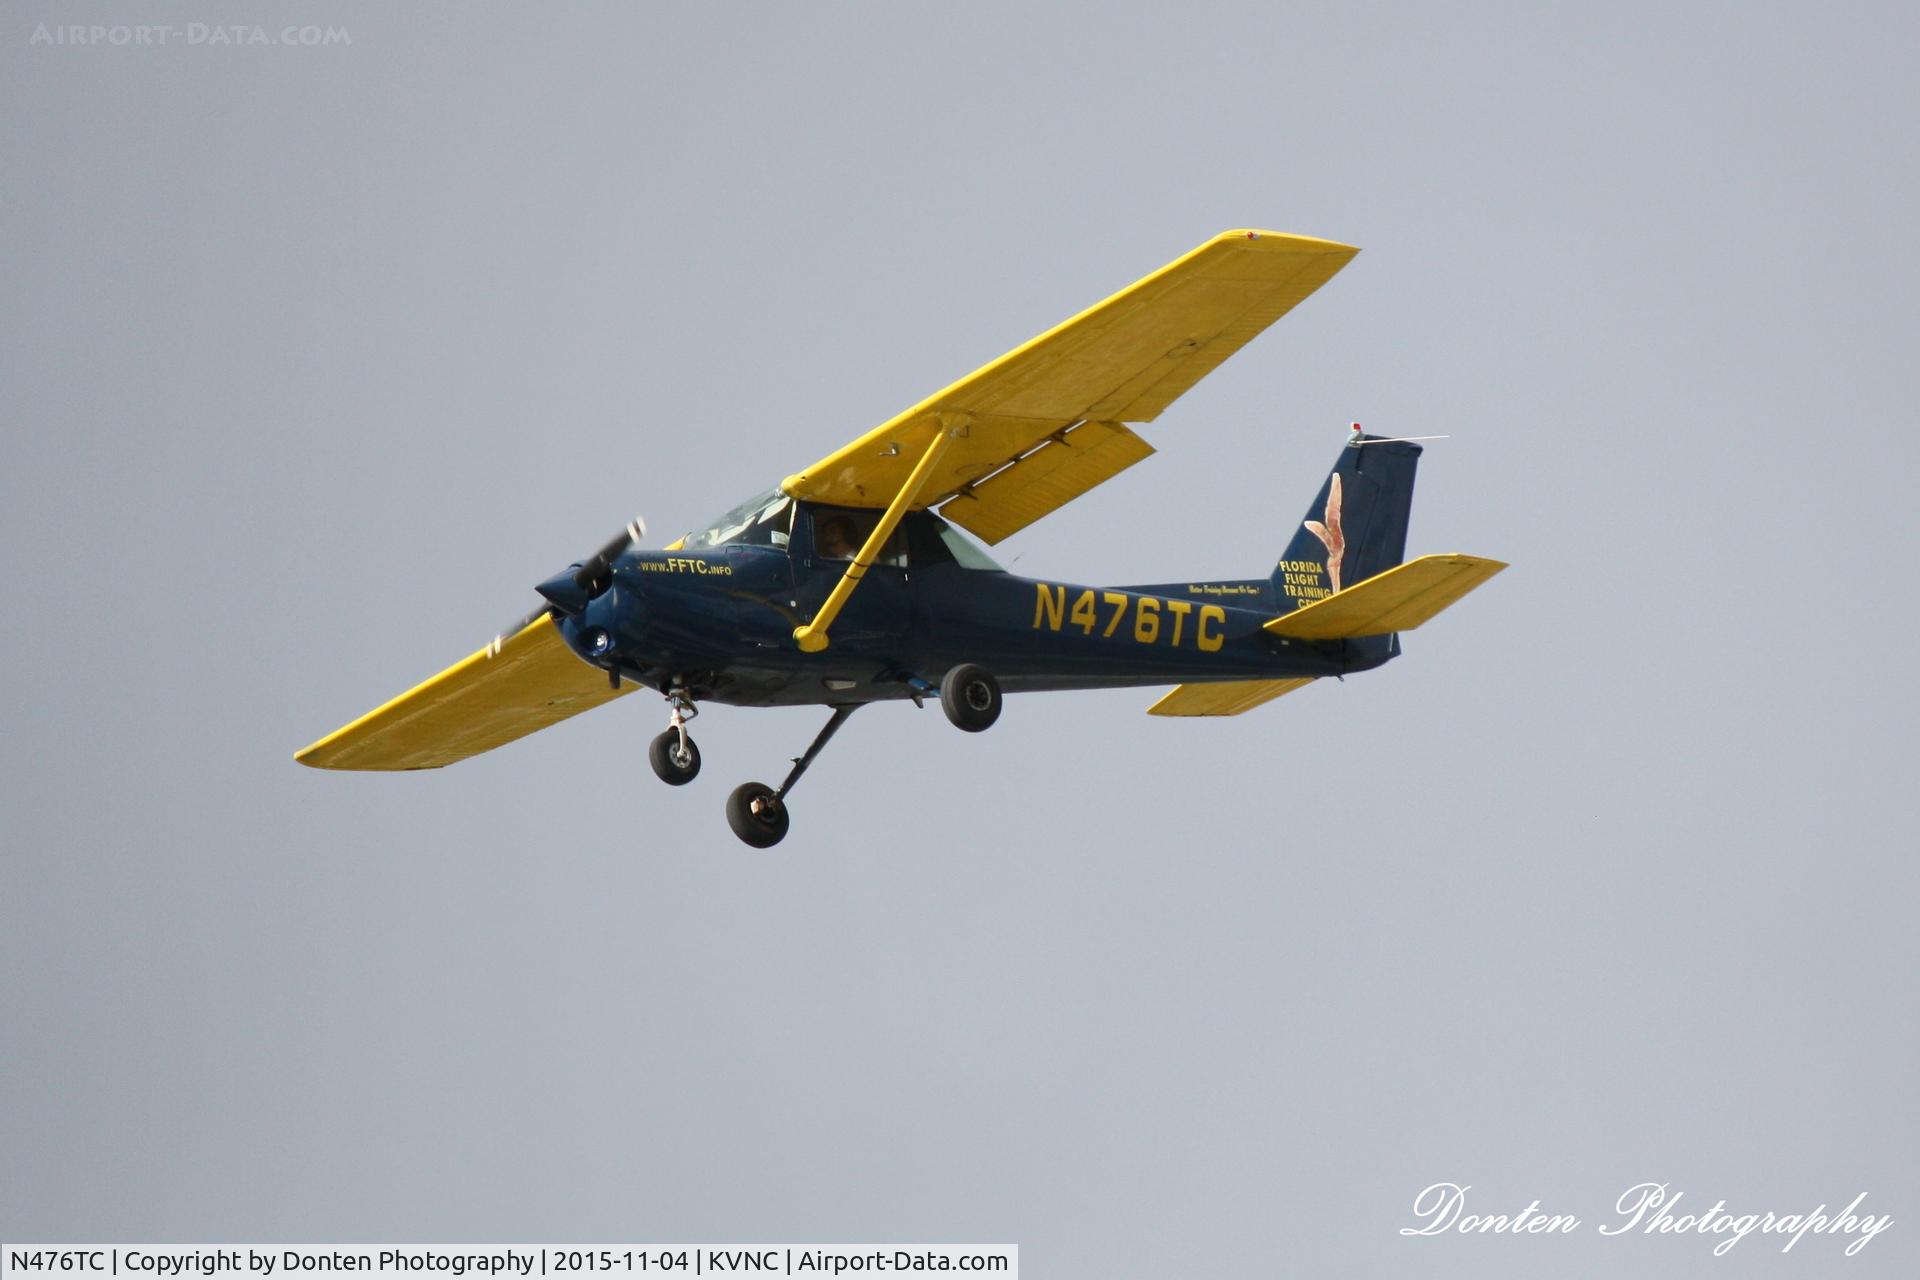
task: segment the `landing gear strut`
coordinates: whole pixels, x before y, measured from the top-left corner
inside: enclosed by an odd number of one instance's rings
[[[759,782],[744,783],[730,794],[726,803],[726,815],[730,828],[744,843],[757,848],[768,848],[780,842],[788,832],[789,818],[784,799],[838,729],[858,708],[859,703],[836,707],[828,721],[802,756],[794,759],[793,767],[777,791]]]
[[[699,751],[685,728],[686,723],[698,715],[698,708],[682,686],[674,685],[666,695],[673,708],[668,729],[651,741],[648,753],[649,762],[657,776],[668,785],[681,786],[697,777],[701,763]]]

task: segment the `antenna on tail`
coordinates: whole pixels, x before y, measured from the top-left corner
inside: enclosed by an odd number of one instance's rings
[[[1450,435],[1427,435],[1407,437],[1381,437],[1363,438],[1363,429],[1360,423],[1354,422],[1349,425],[1352,435],[1348,443],[1350,448],[1373,444],[1406,441],[1423,441],[1451,439]]]

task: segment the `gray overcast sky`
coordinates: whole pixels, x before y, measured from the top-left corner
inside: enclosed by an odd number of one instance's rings
[[[0,25],[0,402],[5,411],[4,858],[0,860],[0,1230],[7,1238],[1015,1240],[1032,1275],[1913,1275],[1917,1242],[1912,630],[1917,20],[1907,6],[986,6],[364,7],[305,5],[10,4]],[[1160,455],[1002,546],[1022,571],[1093,582],[1266,572],[1355,418],[1382,433],[1452,433],[1426,456],[1411,547],[1496,555],[1515,567],[1407,643],[1402,662],[1226,721],[1150,721],[1146,692],[1018,697],[986,736],[900,706],[857,716],[794,797],[795,834],[773,854],[745,851],[720,816],[735,781],[776,778],[821,716],[713,708],[698,724],[707,772],[682,792],[658,786],[642,757],[665,709],[643,695],[441,774],[353,777],[298,769],[291,751],[478,646],[533,603],[531,587],[643,511],[660,537],[694,525],[1222,229],[1248,224],[1358,243],[1355,263],[1146,430]],[[1471,1182],[1474,1209],[1607,1215],[1620,1192],[1647,1178],[1742,1212],[1866,1201],[1897,1222],[1863,1251],[1655,1238],[1401,1238],[1421,1187]],[[41,21],[343,26],[352,43],[323,48],[35,46]]]

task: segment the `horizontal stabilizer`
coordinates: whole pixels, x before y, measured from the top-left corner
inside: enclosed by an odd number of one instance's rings
[[[614,690],[605,672],[583,661],[570,650],[550,616],[543,614],[529,625],[489,646],[297,753],[294,759],[311,767],[344,770],[409,770],[441,767],[484,752],[620,696],[636,687],[632,682]]]
[[[1149,714],[1164,716],[1222,716],[1237,715],[1313,682],[1313,677],[1287,679],[1185,684],[1177,686],[1149,708]]]
[[[1264,624],[1267,631],[1286,637],[1310,640],[1335,640],[1387,634],[1414,629],[1508,566],[1490,559],[1455,554],[1425,556],[1398,566]]]

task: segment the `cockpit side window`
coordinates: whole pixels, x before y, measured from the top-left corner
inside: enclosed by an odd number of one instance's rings
[[[823,560],[846,562],[853,559],[877,525],[882,513],[874,510],[818,507],[811,509],[815,557]],[[908,565],[907,545],[903,529],[897,527],[874,561],[876,565],[904,568]]]

